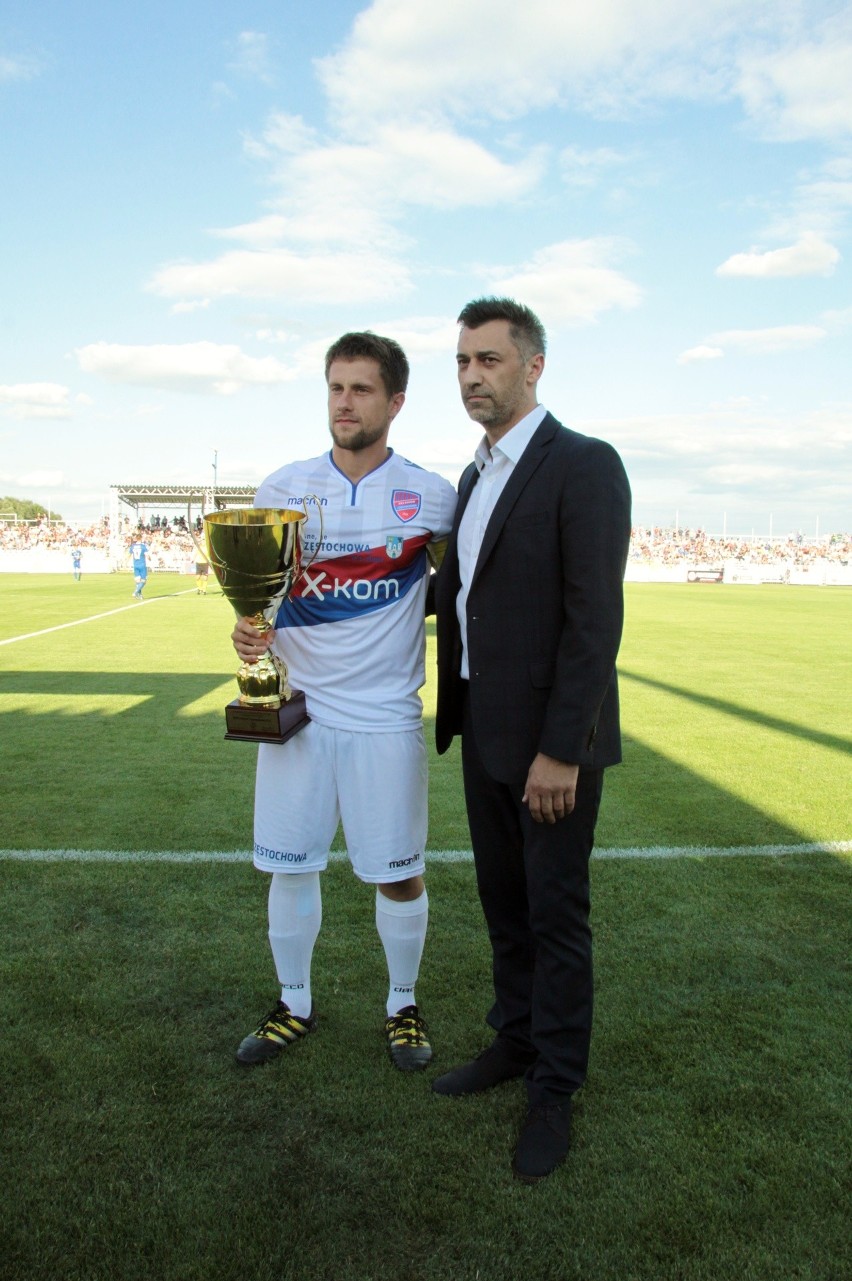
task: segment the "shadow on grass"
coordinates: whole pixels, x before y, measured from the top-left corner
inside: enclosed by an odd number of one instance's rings
[[[744,845],[795,845],[812,839],[812,834],[781,821],[758,805],[747,801],[630,736],[623,735],[623,764],[606,772],[603,801],[596,832],[597,848],[644,848],[660,846],[730,847]]]
[[[812,727],[770,715],[753,708],[652,678],[619,667],[619,679],[635,682],[650,688],[685,699],[699,705],[754,724],[810,741],[818,745],[845,752],[852,750],[852,739],[826,733]]]
[[[9,848],[188,849],[244,849],[250,846],[255,753],[252,746],[224,742],[226,693],[217,712],[199,710],[198,705],[227,680],[220,674],[95,673],[74,671],[5,673],[0,676],[0,713],[6,697],[16,708],[0,715],[0,736],[4,766],[4,842]],[[117,701],[117,710],[109,708],[110,697]],[[73,710],[63,701],[74,698]]]
[[[39,671],[0,672],[0,698],[7,696],[102,698],[113,696],[121,698],[143,698],[149,701],[116,713],[119,717],[129,715],[151,720],[176,715],[181,709],[202,698],[224,683],[226,676],[216,673],[192,674],[183,673],[161,674],[138,672]],[[33,715],[49,714],[49,708],[34,710]],[[104,715],[99,707],[95,714]]]
[[[5,845],[9,848],[224,849],[249,848],[255,751],[253,745],[224,742],[224,695],[220,710],[205,711],[202,701],[228,681],[222,674],[45,671],[0,673],[0,699],[33,699],[31,710],[18,707],[0,716],[4,758],[8,763],[5,785]],[[809,836],[740,798],[626,735],[623,766],[608,771],[597,841],[599,847],[693,845],[796,844]],[[430,848],[439,849],[469,848],[457,744],[443,758],[434,754],[434,718],[425,718],[425,733],[430,752]],[[738,714],[747,713],[710,696],[693,695],[697,702]],[[52,804],[43,807],[34,798],[48,779]],[[775,725],[773,718],[753,712],[758,723]],[[108,699],[132,701],[112,712]],[[79,701],[72,712],[61,701],[70,696]],[[690,696],[688,692],[660,684],[661,689]],[[786,723],[787,732],[802,732]]]

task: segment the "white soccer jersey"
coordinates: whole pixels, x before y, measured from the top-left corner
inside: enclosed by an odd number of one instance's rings
[[[457,495],[449,482],[390,451],[386,461],[354,485],[334,463],[330,452],[313,459],[284,466],[260,484],[254,506],[298,510],[307,498],[308,519],[302,524],[303,565],[315,558],[278,611],[274,648],[287,664],[292,685],[305,691],[309,715],[319,723],[338,728],[387,731],[408,729],[420,723],[422,707],[418,692],[425,679],[424,607],[428,570],[426,545],[449,535]],[[322,513],[322,543],[317,553],[320,528],[317,501]]]

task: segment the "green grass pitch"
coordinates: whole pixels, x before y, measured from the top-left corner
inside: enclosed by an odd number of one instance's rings
[[[514,1185],[508,1164],[524,1105],[517,1083],[471,1100],[439,1100],[428,1080],[488,1042],[489,954],[470,863],[435,861],[429,871],[431,926],[418,992],[435,1042],[435,1068],[410,1079],[389,1068],[382,1043],[384,967],[373,923],[372,895],[337,861],[324,877],[324,923],[314,962],[320,1031],[270,1067],[245,1073],[232,1062],[236,1044],[276,996],[265,936],[265,881],[247,862],[33,861],[25,851],[231,852],[250,848],[254,747],[224,741],[223,706],[235,694],[230,606],[216,593],[197,598],[192,579],[155,575],[137,606],[129,577],[64,577],[0,575],[0,734],[4,926],[0,951],[3,1097],[0,1106],[0,1279],[20,1281],[47,1274],[69,1281],[229,1281],[236,1278],[362,1281],[728,1281],[843,1281],[851,1273],[844,1182],[852,1133],[848,1093],[849,801],[850,592],[844,589],[628,585],[626,633],[620,661],[626,762],[608,775],[597,839],[601,851],[655,851],[653,858],[598,858],[592,867],[598,1003],[590,1080],[578,1098],[574,1145],[566,1167],[535,1190]],[[430,849],[468,848],[457,753],[431,760]],[[752,847],[788,853],[714,858],[712,850]],[[427,722],[435,708],[431,681],[423,691]]]

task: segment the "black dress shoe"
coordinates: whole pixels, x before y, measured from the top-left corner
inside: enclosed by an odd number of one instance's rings
[[[571,1123],[571,1101],[568,1097],[563,1104],[541,1104],[530,1109],[518,1140],[512,1163],[512,1169],[516,1178],[525,1183],[536,1183],[550,1174],[563,1162],[569,1150]]]
[[[507,1080],[523,1076],[534,1058],[513,1056],[507,1052],[503,1045],[495,1041],[470,1062],[434,1079],[432,1083],[432,1090],[445,1096],[458,1096],[482,1092]]]

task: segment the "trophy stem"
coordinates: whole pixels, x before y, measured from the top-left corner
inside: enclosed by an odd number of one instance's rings
[[[242,661],[237,673],[237,681],[240,691],[240,702],[241,706],[277,708],[292,697],[286,664],[276,655],[268,650],[255,662]],[[272,625],[262,612],[250,616],[249,620],[261,636],[271,630]]]

